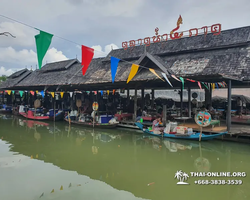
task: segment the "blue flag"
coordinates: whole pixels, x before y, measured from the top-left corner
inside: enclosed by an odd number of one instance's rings
[[[118,66],[118,64],[120,60],[120,59],[113,57],[111,57],[111,69],[112,83],[114,83],[115,78]]]
[[[44,91],[39,92],[41,93],[42,97],[44,97]]]

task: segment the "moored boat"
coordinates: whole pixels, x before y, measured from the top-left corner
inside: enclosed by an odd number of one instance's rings
[[[200,134],[199,132],[192,134],[169,134],[165,133],[161,134],[156,134],[148,129],[144,129],[142,124],[137,122],[134,124],[139,127],[144,133],[160,137],[169,138],[177,139],[194,140],[198,140],[199,142]],[[227,134],[227,132],[221,132],[221,133],[209,135],[202,134],[201,137],[201,141],[211,140],[213,139],[221,136]]]
[[[3,114],[11,114],[12,112],[12,107],[10,106],[4,105],[0,106],[3,108],[0,108],[0,113]]]
[[[29,109],[27,113],[23,112],[20,112],[20,114],[24,117],[28,119],[37,120],[49,120],[50,117],[48,116],[41,116],[33,115],[35,114],[31,111]]]
[[[118,124],[118,122],[116,123],[111,123],[113,124],[107,123],[94,123],[94,124],[91,122],[84,122],[72,120],[70,120],[70,123],[80,125],[87,127],[99,128],[104,129],[109,129],[116,128]],[[69,122],[69,120],[65,118],[65,121]]]

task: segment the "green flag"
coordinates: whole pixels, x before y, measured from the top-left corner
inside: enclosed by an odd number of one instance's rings
[[[53,35],[42,31],[40,31],[40,34],[36,35],[35,34],[36,43],[37,53],[39,69],[41,69],[42,65],[42,61],[51,43],[51,42]]]
[[[23,95],[23,91],[19,91],[20,95],[21,98]]]

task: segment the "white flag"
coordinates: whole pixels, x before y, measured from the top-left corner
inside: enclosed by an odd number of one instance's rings
[[[173,87],[171,83],[167,77],[165,73],[162,73],[163,76],[170,85],[172,87]]]

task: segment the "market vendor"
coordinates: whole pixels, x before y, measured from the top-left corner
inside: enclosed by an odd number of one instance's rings
[[[161,123],[162,122],[160,117],[159,117],[153,121],[153,124],[152,129],[154,132],[157,131],[163,132],[164,131],[164,127],[159,127],[159,126]]]

